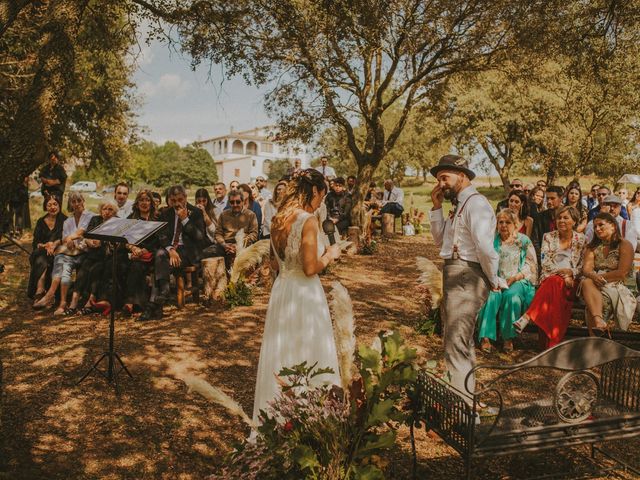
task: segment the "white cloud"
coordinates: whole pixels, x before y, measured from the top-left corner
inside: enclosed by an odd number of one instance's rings
[[[190,82],[184,79],[179,74],[171,74],[167,73],[162,75],[156,83],[148,81],[142,83],[139,88],[141,94],[148,98],[161,95],[176,98],[184,97],[189,90],[191,86]]]

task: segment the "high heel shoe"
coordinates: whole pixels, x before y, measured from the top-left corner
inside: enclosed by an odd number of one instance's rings
[[[36,310],[41,310],[50,308],[54,306],[55,302],[55,298],[52,298],[48,299],[46,295],[41,298],[35,302],[34,301],[33,308]]]
[[[107,301],[99,301],[97,302],[92,300],[91,303],[92,308],[96,311],[100,312],[102,316],[106,316],[110,314],[111,310],[111,304]]]
[[[594,326],[593,324],[592,331],[596,337],[605,337],[605,333],[609,339],[612,339],[611,332],[611,328],[610,324],[606,323],[601,315],[593,315],[594,322]],[[599,323],[595,320],[600,317],[601,323]]]
[[[527,316],[523,315],[517,320],[513,323],[513,326],[517,334],[520,335],[524,330],[530,321],[530,320]]]

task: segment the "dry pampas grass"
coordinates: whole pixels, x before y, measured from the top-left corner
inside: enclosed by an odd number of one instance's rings
[[[443,294],[443,277],[442,273],[434,263],[425,257],[416,257],[416,265],[421,274],[418,281],[421,285],[424,285],[428,288],[431,295],[431,306],[434,310],[438,308]]]
[[[193,391],[201,395],[208,400],[217,404],[223,407],[231,414],[240,417],[250,428],[255,428],[253,421],[247,415],[239,404],[220,389],[213,386],[205,380],[194,375],[185,374],[179,377],[188,387],[190,391]]]
[[[266,256],[270,255],[270,240],[261,240],[245,248],[238,250],[231,270],[230,279],[230,283],[236,283],[245,272],[261,264]]]
[[[342,386],[345,393],[349,391],[349,387],[352,381],[354,370],[354,358],[356,343],[356,339],[354,333],[354,320],[352,303],[348,292],[344,286],[336,280],[332,285],[330,307],[333,314],[335,329],[336,344],[339,363]]]

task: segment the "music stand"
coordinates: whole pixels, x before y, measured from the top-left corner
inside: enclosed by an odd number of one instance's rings
[[[117,378],[120,372],[124,370],[130,378],[133,378],[131,374],[115,349],[115,306],[117,295],[117,255],[118,247],[123,244],[137,245],[154,234],[166,225],[166,222],[159,222],[128,219],[112,218],[88,232],[83,237],[107,242],[112,247],[112,270],[111,303],[109,330],[109,341],[108,350],[102,354],[89,370],[84,374],[76,384],[77,386],[88,377],[91,373],[95,371],[118,391]],[[106,358],[108,363],[106,372],[100,369],[99,365]],[[120,369],[115,371],[115,361],[119,363]]]

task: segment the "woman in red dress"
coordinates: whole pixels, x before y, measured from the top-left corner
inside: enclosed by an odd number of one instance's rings
[[[572,207],[566,206],[560,208],[556,215],[556,223],[558,230],[546,233],[543,238],[541,253],[541,268],[540,285],[533,300],[528,309],[522,317],[513,324],[517,332],[521,332],[530,320],[539,327],[541,344],[544,349],[549,348],[561,342],[566,332],[570,319],[576,289],[579,282],[578,278],[582,270],[583,256],[586,240],[584,235],[573,230],[580,220],[578,211]]]

